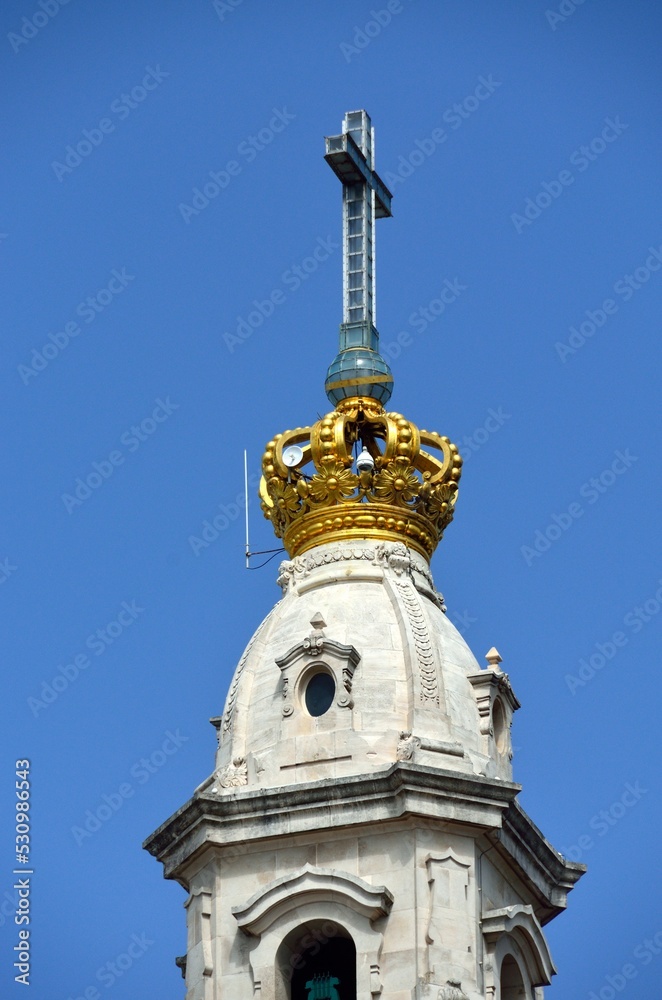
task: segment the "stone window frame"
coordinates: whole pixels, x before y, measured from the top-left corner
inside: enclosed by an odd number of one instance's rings
[[[313,928],[330,921],[342,928],[355,944],[357,958],[356,981],[357,996],[378,998],[382,991],[380,960],[384,932],[373,927],[375,922],[389,915],[394,898],[386,886],[373,886],[356,876],[336,869],[319,868],[307,864],[294,872],[274,880],[254,894],[246,903],[231,909],[241,931],[253,940],[249,958],[253,981],[254,996],[264,1000],[287,1000],[286,985],[277,968],[277,954],[283,941],[300,927],[304,934],[307,926]]]
[[[485,946],[486,996],[497,1000],[501,999],[501,967],[507,956],[511,956],[517,964],[525,987],[525,1000],[536,1000],[538,993],[536,987],[550,985],[556,970],[544,935],[531,905],[520,904],[488,911],[482,918],[482,930]]]
[[[332,675],[336,686],[336,691],[331,708],[352,709],[354,705],[352,694],[353,675],[361,657],[355,647],[327,639],[319,631],[293,647],[282,657],[277,658],[275,662],[280,669],[283,683],[283,699],[282,714],[285,719],[292,716],[296,710],[302,710],[301,686],[304,680],[314,672],[314,668],[325,669]]]

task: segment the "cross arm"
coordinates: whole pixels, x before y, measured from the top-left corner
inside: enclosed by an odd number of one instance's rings
[[[341,135],[325,138],[326,153],[324,158],[344,185],[349,185],[364,182],[375,191],[375,217],[380,218],[392,216],[391,205],[392,194],[375,171],[371,170],[362,152],[350,134],[345,133]]]

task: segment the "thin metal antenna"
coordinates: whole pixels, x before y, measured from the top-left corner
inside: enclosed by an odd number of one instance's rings
[[[278,553],[285,551],[282,546],[274,549],[262,550],[254,552],[250,552],[249,533],[249,503],[248,480],[248,471],[247,452],[245,448],[244,453],[244,469],[245,491],[245,567],[249,570],[260,569]],[[257,555],[269,555],[269,559],[255,567],[250,566],[250,559]]]
[[[244,469],[245,491],[245,552],[246,568],[249,568],[250,553],[249,540],[249,503],[248,480],[248,473],[247,450],[244,448]]]

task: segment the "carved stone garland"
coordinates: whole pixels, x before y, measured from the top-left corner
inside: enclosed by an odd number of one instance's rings
[[[401,580],[395,580],[396,585],[401,593],[408,620],[414,636],[415,651],[419,668],[421,684],[421,700],[439,705],[439,695],[437,674],[432,647],[427,626],[423,612],[415,590],[409,582]]]

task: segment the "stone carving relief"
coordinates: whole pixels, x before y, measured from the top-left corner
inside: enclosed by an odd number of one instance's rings
[[[397,747],[396,758],[399,761],[412,761],[416,750],[420,748],[421,742],[418,737],[414,737],[411,732],[401,732]]]
[[[248,784],[248,772],[246,759],[242,757],[237,757],[228,765],[219,772],[215,784],[210,791],[217,791],[221,788],[232,788]]]
[[[439,692],[436,665],[427,625],[418,596],[413,586],[407,581],[397,580],[396,585],[400,592],[409,623],[414,639],[415,652],[419,670],[421,689],[421,700],[439,706]]]
[[[398,576],[406,574],[418,588],[415,578],[420,577],[426,585],[420,590],[439,607],[445,614],[447,610],[443,595],[436,591],[431,573],[420,559],[414,567],[410,551],[404,543],[381,543],[373,547],[338,548],[322,551],[313,551],[281,563],[278,571],[277,582],[285,596],[297,581],[306,579],[313,570],[319,567],[349,560],[361,560],[377,565],[381,564],[391,570]]]
[[[309,655],[314,656],[319,655],[324,646],[325,635],[323,629],[327,626],[320,613],[316,613],[311,620],[312,631],[303,641],[303,648]]]
[[[304,579],[315,569],[322,566],[348,560],[365,560],[375,562],[375,548],[357,548],[348,549],[318,550],[282,562],[279,567],[277,583],[286,595],[292,584],[298,580]]]
[[[398,576],[405,574],[411,577],[411,568],[412,564],[410,552],[403,543],[394,543],[390,544],[382,543],[377,548],[377,559],[387,564],[394,572]]]
[[[439,989],[437,996],[437,1000],[468,1000],[467,995],[462,991],[461,982],[457,980],[447,980],[447,984]]]

